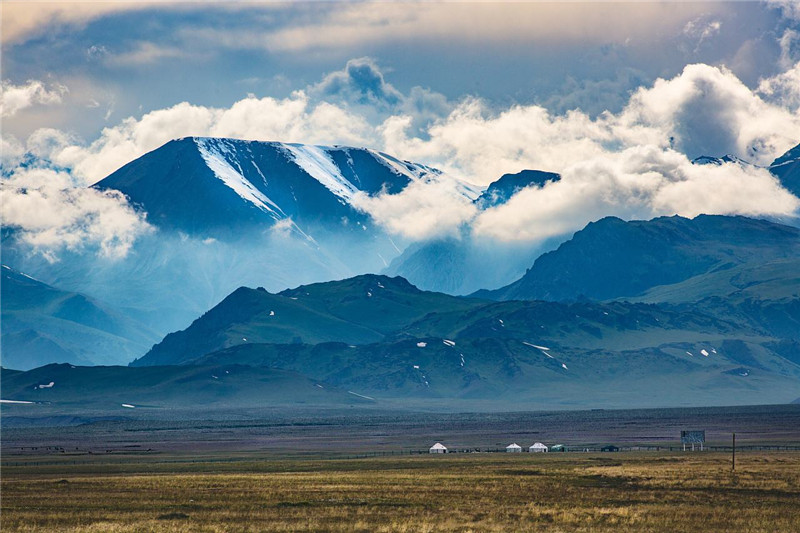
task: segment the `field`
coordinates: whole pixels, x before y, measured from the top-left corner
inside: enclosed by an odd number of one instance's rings
[[[215,419],[138,418],[105,420],[93,416],[30,418],[18,415],[19,409],[4,409],[2,444],[2,510],[0,530],[13,531],[415,531],[712,531],[783,532],[798,531],[800,508],[800,406],[759,406],[753,407],[611,411],[440,414],[432,413],[313,412],[205,413]],[[542,454],[486,453],[487,449],[500,449],[513,440],[526,447],[535,441],[566,444],[570,450],[596,449],[605,444],[617,444],[623,452],[576,451]],[[711,452],[680,452],[679,429],[705,429]],[[435,439],[446,443],[453,450],[484,450],[436,456],[423,453]],[[731,470],[730,432],[737,432],[737,470]]]
[[[361,458],[348,460],[252,458],[245,460],[220,461],[223,457],[209,458],[208,462],[170,462],[170,457],[159,457],[158,461],[119,457],[116,462],[16,467],[4,468],[2,483],[2,531],[462,531],[796,531],[800,520],[800,452],[740,452],[735,473],[731,471],[729,453],[630,452],[626,453],[474,454]]]

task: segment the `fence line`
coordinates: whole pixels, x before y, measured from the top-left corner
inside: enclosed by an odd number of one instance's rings
[[[440,455],[431,453],[426,448],[415,450],[397,450],[366,452],[356,454],[296,457],[291,457],[295,459],[334,460],[413,455]],[[137,461],[4,461],[0,462],[0,467],[49,466],[136,465]],[[619,446],[615,452],[603,451],[603,447],[591,446],[566,446],[564,452],[548,452],[552,454],[565,453],[611,453],[645,451],[684,451],[682,445],[675,446]],[[147,462],[151,464],[175,464],[232,463],[270,460],[270,458],[244,457],[227,458],[167,459]],[[737,451],[800,451],[800,445],[745,445],[736,447]],[[448,450],[448,454],[486,453],[508,453],[505,448],[463,448]],[[732,446],[723,446],[704,446],[704,451],[712,451],[719,452],[732,450]],[[693,453],[702,453],[698,447]],[[685,453],[692,453],[688,448]]]

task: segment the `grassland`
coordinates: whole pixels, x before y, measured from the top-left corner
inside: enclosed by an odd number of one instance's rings
[[[632,531],[636,532],[797,531],[800,526],[800,452],[747,452],[738,454],[736,472],[731,472],[729,454],[632,452],[597,454],[463,454],[443,456],[411,456],[358,459],[281,459],[265,456],[210,457],[204,462],[170,462],[170,456],[116,458],[114,464],[97,461],[3,467],[1,531],[172,531],[512,531]]]

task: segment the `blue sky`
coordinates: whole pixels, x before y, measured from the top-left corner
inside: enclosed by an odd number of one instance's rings
[[[796,214],[800,203],[760,167],[703,168],[690,163],[696,156],[733,154],[762,166],[800,142],[800,4],[793,0],[770,0],[766,2],[358,3],[2,2],[2,179],[6,223],[28,229],[38,247],[95,238],[132,242],[139,227],[124,199],[103,197],[85,187],[172,138],[198,134],[259,140],[367,146],[442,169],[448,176],[484,187],[504,173],[530,168],[562,173],[560,183],[520,195],[504,206],[476,216],[451,184],[441,183],[363,201],[363,209],[388,230],[419,241],[468,230],[493,239],[535,241],[573,230],[607,214],[630,218],[707,213],[780,216]],[[85,220],[102,211],[111,223],[87,232]],[[419,209],[443,215],[428,227],[417,224]],[[38,208],[29,207],[35,190]]]

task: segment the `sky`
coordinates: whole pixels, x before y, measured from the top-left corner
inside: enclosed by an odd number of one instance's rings
[[[361,207],[388,230],[416,241],[469,232],[492,239],[535,241],[575,229],[608,213],[626,218],[707,213],[786,216],[796,213],[800,203],[760,167],[701,168],[689,162],[697,156],[732,154],[762,166],[800,142],[800,3],[794,0],[758,2],[376,3],[140,2],[2,2],[2,192],[4,224],[23,228],[34,246],[46,248],[97,242],[106,255],[122,256],[147,226],[122,197],[85,188],[128,162],[178,136],[209,135],[292,142],[365,146],[438,167],[454,179],[485,186],[505,173],[534,168],[562,173],[561,183],[525,192],[498,208],[477,214],[457,193],[454,181],[414,187],[398,195],[361,199]],[[418,216],[433,209],[442,217]]]

